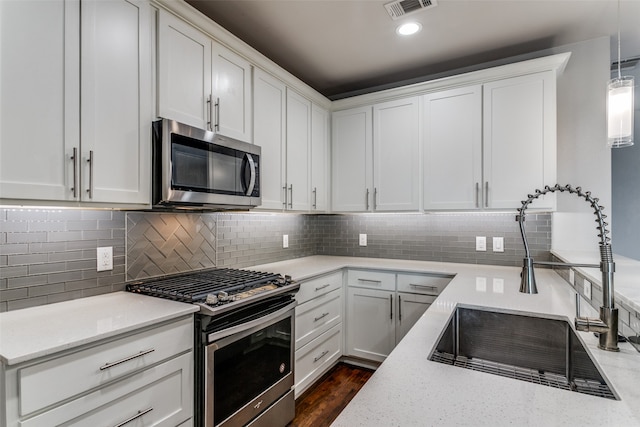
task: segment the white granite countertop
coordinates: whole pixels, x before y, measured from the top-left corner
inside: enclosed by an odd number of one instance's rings
[[[0,362],[9,365],[13,365],[81,345],[90,343],[195,312],[200,308],[195,305],[182,303],[126,292],[116,292],[102,295],[2,313],[0,313]]]
[[[501,425],[534,426],[583,425],[640,426],[640,354],[627,343],[621,343],[619,354],[597,350],[597,339],[593,334],[578,332],[590,353],[621,400],[616,401],[477,372],[428,361],[428,357],[457,304],[478,306],[564,316],[572,324],[575,313],[574,291],[554,271],[542,269],[536,269],[538,295],[519,294],[519,268],[478,265],[363,258],[316,256],[252,267],[290,275],[299,280],[345,267],[452,273],[457,275],[335,421],[333,426],[420,426],[453,425],[460,426]]]

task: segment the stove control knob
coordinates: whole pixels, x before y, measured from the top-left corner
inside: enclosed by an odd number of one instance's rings
[[[219,301],[224,302],[229,300],[229,296],[227,292],[223,291],[222,291],[218,293],[217,297]]]
[[[206,298],[205,303],[209,305],[216,305],[218,302],[218,298],[217,296],[212,294],[208,294]]]

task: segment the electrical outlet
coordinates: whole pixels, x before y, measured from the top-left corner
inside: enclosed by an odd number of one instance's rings
[[[113,247],[97,247],[97,271],[102,271],[113,270]]]
[[[367,234],[359,234],[359,245],[362,246],[367,246]]]
[[[591,295],[592,285],[590,281],[586,279],[585,278],[583,285],[583,290],[585,298],[589,300],[591,299]]]
[[[476,236],[476,251],[486,251],[486,237],[484,236]]]
[[[575,284],[575,273],[573,269],[569,269],[569,282],[573,287]]]
[[[504,238],[502,237],[493,237],[493,252],[504,252]]]
[[[286,234],[283,235],[283,240],[282,242],[283,248],[288,248],[289,246],[289,242],[288,235]]]

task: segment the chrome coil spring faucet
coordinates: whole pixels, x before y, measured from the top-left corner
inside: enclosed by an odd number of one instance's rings
[[[519,214],[515,217],[519,224],[525,251],[525,255],[521,277],[520,292],[533,294],[537,293],[537,289],[533,266],[541,265],[577,267],[590,267],[599,268],[602,274],[603,304],[600,308],[600,319],[595,319],[576,316],[575,323],[576,330],[594,332],[599,333],[599,348],[610,351],[619,351],[618,344],[618,311],[614,304],[614,282],[613,277],[615,269],[610,241],[609,232],[606,227],[608,223],[603,220],[607,217],[602,212],[604,208],[598,205],[599,199],[592,197],[589,191],[583,192],[581,187],[574,188],[570,185],[562,186],[557,184],[553,187],[545,186],[543,191],[536,189],[534,194],[529,194],[527,200],[522,201],[522,207],[518,208]],[[557,191],[570,193],[585,199],[592,207],[597,218],[600,256],[600,264],[575,264],[571,263],[534,261],[531,256],[524,228],[525,214],[527,207],[536,199],[548,193],[553,193]],[[576,311],[579,309],[576,302]]]

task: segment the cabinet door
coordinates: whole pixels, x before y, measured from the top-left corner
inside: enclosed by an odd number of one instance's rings
[[[423,198],[425,210],[450,209],[469,209],[480,208],[482,197],[482,99],[481,86],[473,86],[423,95],[423,160]]]
[[[286,173],[288,190],[287,209],[305,211],[310,209],[310,181],[309,164],[311,120],[311,102],[294,92],[288,89],[287,94],[286,159],[287,169]]]
[[[208,101],[211,95],[211,58],[212,50],[211,39],[206,35],[170,13],[160,9],[158,23],[158,113],[160,117],[176,120],[186,124],[204,129],[210,129],[212,106]]]
[[[152,111],[151,16],[149,3],[145,0],[85,1],[82,6],[81,68],[82,72],[81,92],[82,96],[81,117],[82,181],[81,199],[86,201],[150,204],[151,177],[150,168],[151,157],[150,150]]]
[[[251,127],[252,123],[251,112],[251,66],[249,62],[222,46],[214,42],[212,53],[212,89],[213,93],[212,97],[215,101],[214,116],[214,130],[226,136],[248,142],[252,141]]]
[[[541,189],[546,185],[553,185],[556,181],[556,100],[555,75],[553,71],[549,71],[484,84],[484,173],[485,207],[514,209],[521,206],[520,201],[537,188]],[[555,208],[555,197],[551,193],[531,204],[535,208]]]
[[[255,144],[261,147],[261,170],[260,183],[262,203],[260,207],[266,209],[283,209],[284,205],[285,161],[285,121],[286,89],[285,84],[259,69],[254,69],[254,79],[254,140]]]
[[[371,186],[373,178],[372,161],[372,107],[361,107],[342,111],[334,112],[332,116],[332,210],[340,212],[357,211],[369,211],[372,206],[371,201],[373,190]]]
[[[395,346],[395,307],[394,292],[360,288],[349,287],[347,291],[347,322],[346,351],[347,355],[364,358],[370,360],[382,362]]]
[[[328,183],[327,185],[328,169],[329,124],[329,112],[315,105],[312,105],[311,130],[311,190],[312,192],[311,209],[315,211],[328,211],[327,198]]]
[[[0,197],[5,198],[49,200],[74,200],[73,149],[79,150],[79,48],[80,42],[79,1],[48,0],[44,1],[0,1],[0,101]]]
[[[408,332],[415,324],[437,297],[433,296],[421,295],[405,293],[398,293],[397,298],[398,310],[396,336],[396,344],[400,342]]]
[[[419,209],[419,97],[413,97],[379,104],[373,106],[374,118],[373,144],[374,150],[374,184],[373,211],[410,211]]]

